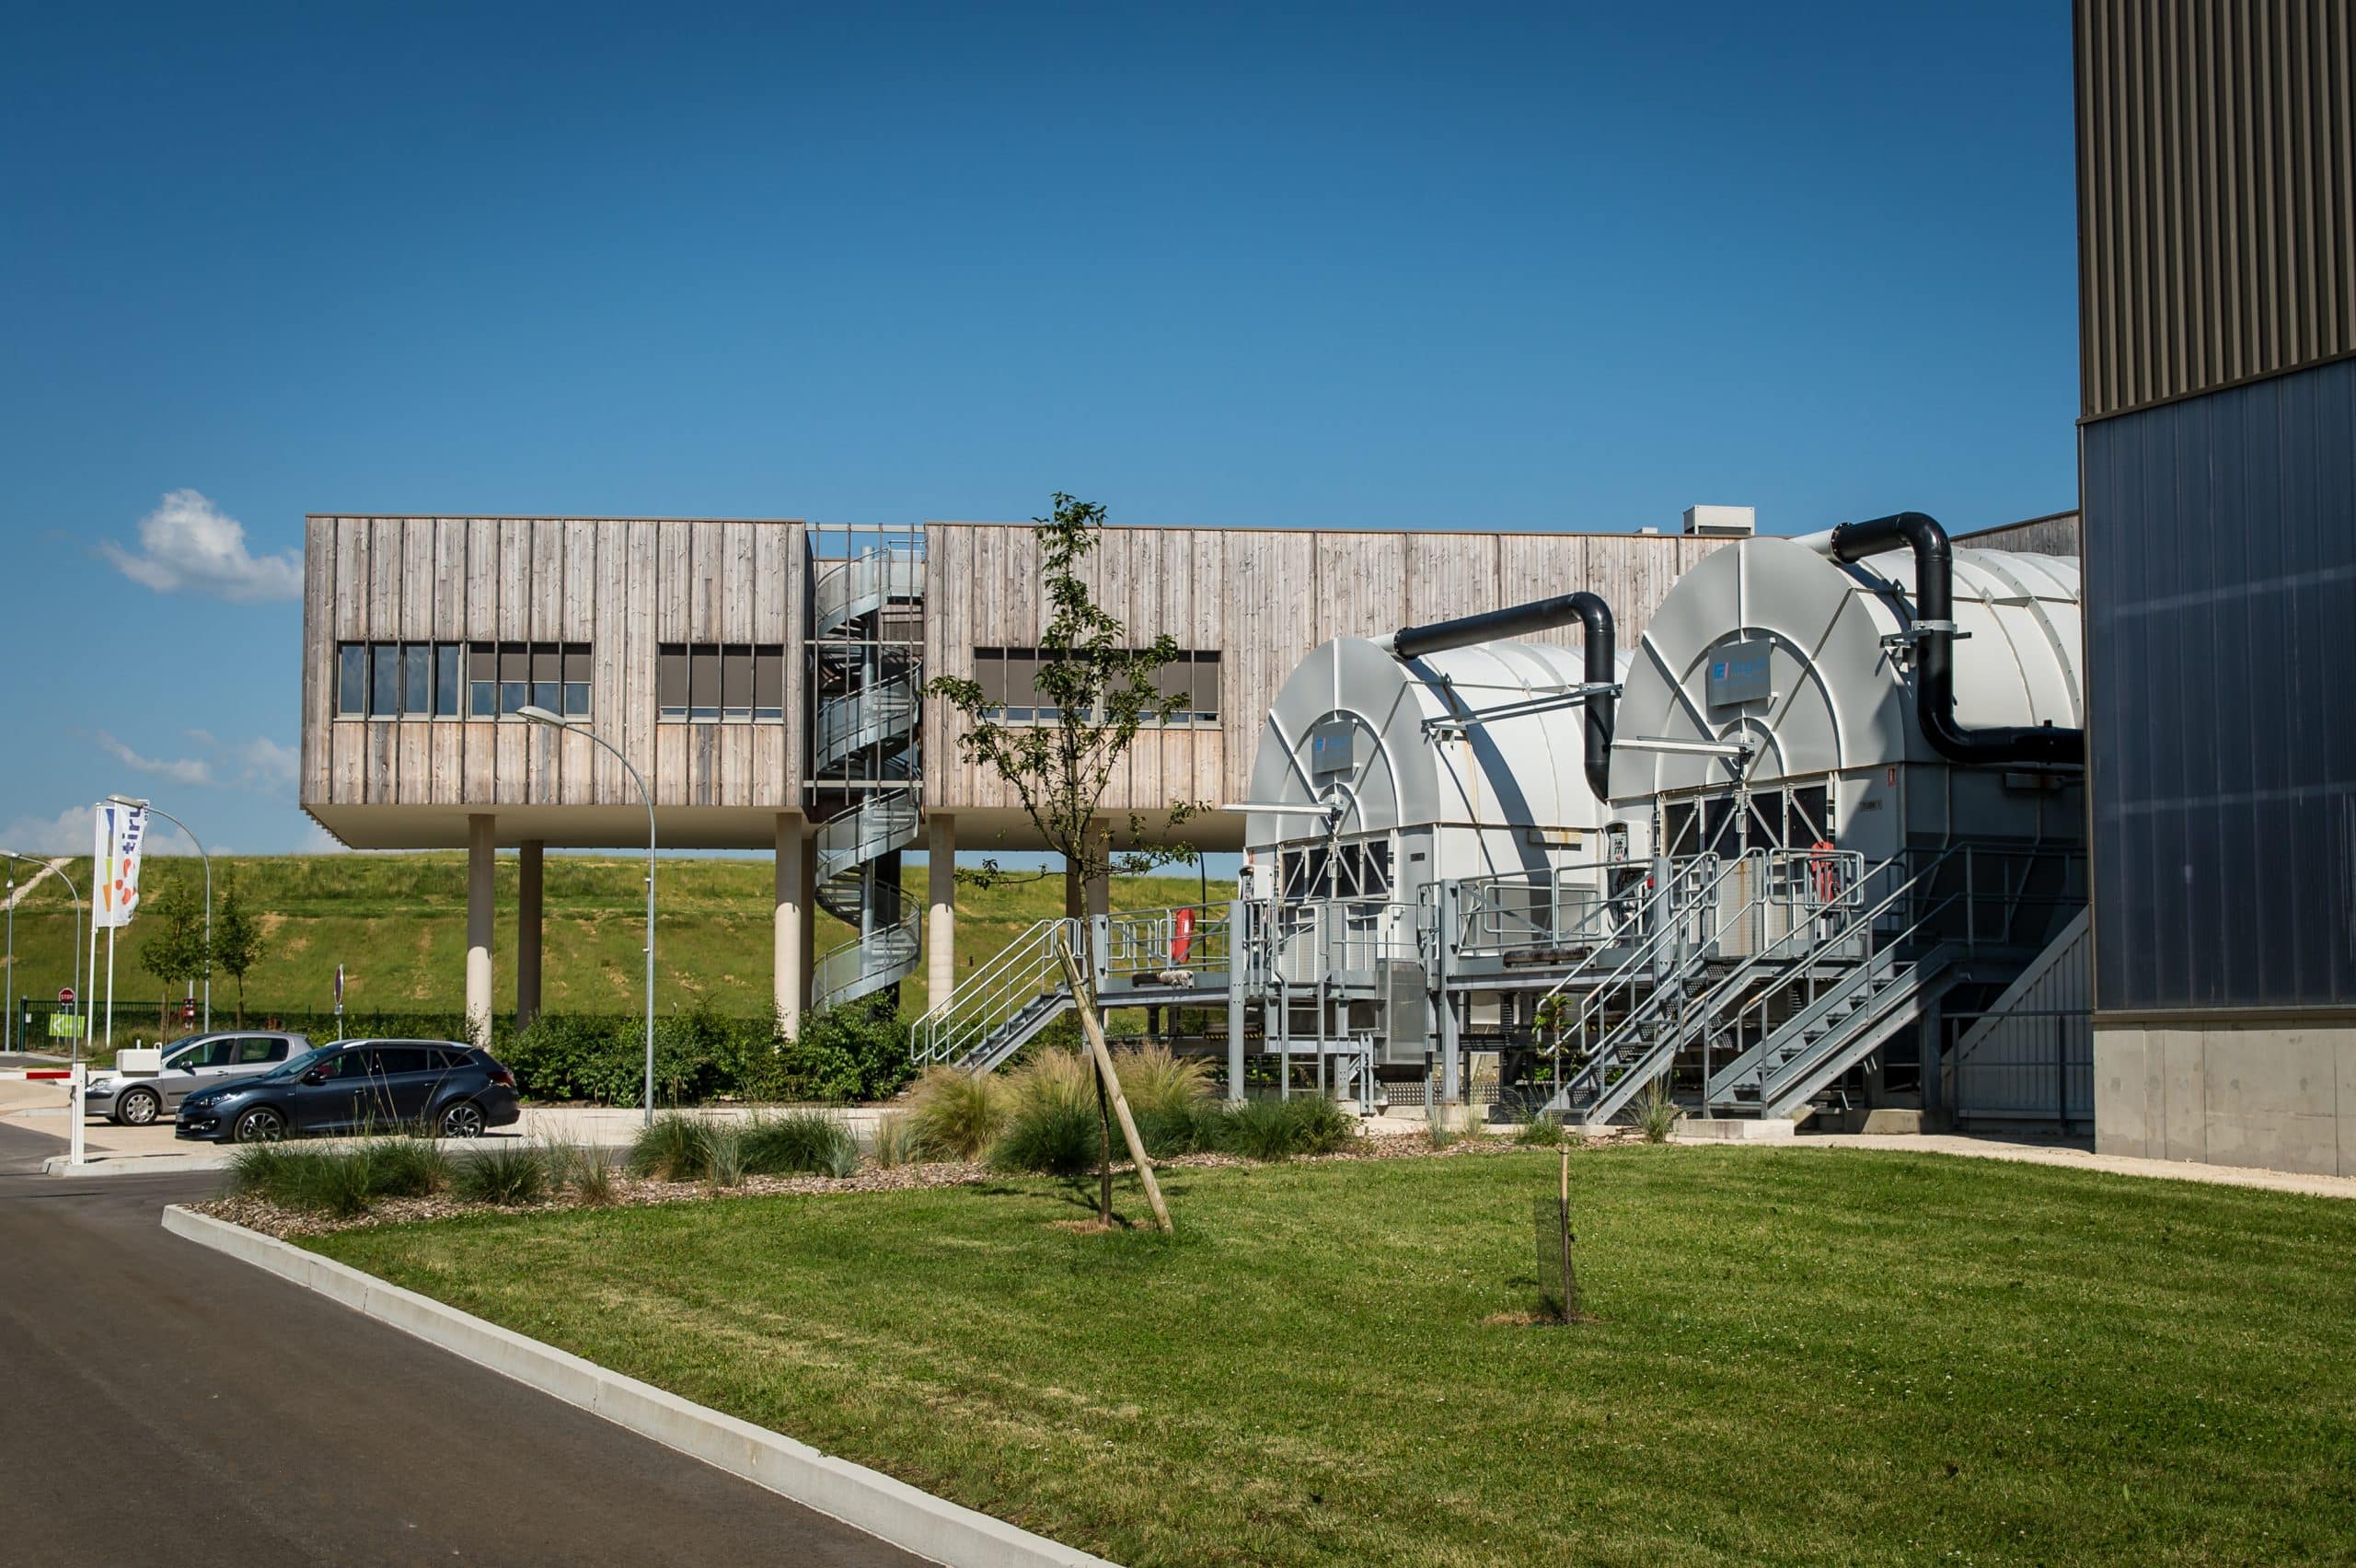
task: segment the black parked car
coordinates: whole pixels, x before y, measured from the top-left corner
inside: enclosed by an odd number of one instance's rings
[[[520,1115],[514,1076],[486,1051],[454,1042],[407,1040],[341,1041],[304,1054],[260,1077],[191,1092],[179,1102],[175,1136],[209,1141],[267,1142],[304,1133],[350,1133],[424,1127],[445,1137],[478,1137],[489,1127],[514,1124]]]

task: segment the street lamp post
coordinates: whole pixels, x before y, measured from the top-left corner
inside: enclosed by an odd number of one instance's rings
[[[205,883],[205,950],[203,959],[202,1032],[210,1032],[210,974],[212,959],[213,896],[209,855],[195,834],[182,821],[147,801],[112,793],[107,799],[112,803],[148,811],[179,826],[197,847],[203,865]]]
[[[62,858],[54,863],[40,860],[11,851],[0,850],[0,859],[39,866],[46,866],[66,882],[74,900],[75,922],[74,952],[78,954],[82,950],[82,921],[83,901],[81,891],[66,870]],[[11,1004],[13,1008],[13,894],[14,888],[12,872],[9,931],[9,964]],[[77,996],[77,1005],[87,1018],[89,1006],[89,977],[85,974],[81,989]],[[75,976],[69,957],[69,981]],[[80,1055],[80,1045],[78,1037],[75,1055]]]
[[[592,731],[541,707],[526,706],[518,709],[520,716],[532,722],[579,734],[603,748],[619,762],[641,794],[648,811],[649,827],[644,953],[645,964],[645,1058],[642,1097],[643,1121],[650,1127],[653,1118],[655,1003],[654,998],[655,950],[655,870],[657,849],[655,813],[652,795],[639,772],[620,750]]]

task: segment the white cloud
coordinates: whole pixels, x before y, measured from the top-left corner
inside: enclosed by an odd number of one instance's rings
[[[235,602],[297,598],[303,585],[299,552],[257,557],[248,548],[243,525],[194,489],[171,490],[138,525],[139,552],[135,553],[110,540],[100,544],[101,552],[127,577],[160,593],[191,592]]]
[[[177,784],[194,786],[208,785],[214,781],[211,764],[201,758],[159,759],[144,756],[106,732],[100,731],[94,736],[101,748],[123,766],[135,771],[158,777]]]
[[[0,827],[0,847],[28,856],[88,858],[94,853],[95,816],[92,804],[70,806],[52,819],[24,814]],[[192,842],[171,824],[151,816],[142,852],[160,857],[194,856],[197,852]],[[208,845],[214,856],[235,853],[228,846]]]
[[[238,754],[243,766],[241,782],[248,786],[271,790],[288,789],[295,782],[299,763],[299,753],[295,747],[281,744],[266,737],[257,736],[239,748]]]
[[[87,857],[92,853],[95,839],[94,816],[89,805],[70,807],[52,819],[22,815],[0,828],[0,847],[21,854],[51,857],[64,855]]]

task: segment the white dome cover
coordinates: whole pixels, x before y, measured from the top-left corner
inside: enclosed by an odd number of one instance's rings
[[[1643,633],[1620,705],[1616,733],[1624,740],[1750,742],[1759,748],[1748,774],[1753,782],[1910,762],[1938,763],[1917,721],[1911,686],[1880,640],[1912,624],[1915,568],[1911,552],[1900,548],[1844,567],[1792,540],[1761,536],[1713,552],[1680,577]],[[1961,638],[1954,648],[1956,718],[1966,729],[2006,725],[2084,728],[2079,566],[2073,559],[1954,547],[1954,617]],[[1709,755],[1615,746],[1611,795],[1621,802],[1727,779],[1727,764]],[[1731,640],[1771,641],[1769,698],[1714,705],[1709,700],[1709,666]]]
[[[1583,713],[1578,706],[1434,734],[1424,732],[1424,721],[1542,698],[1583,683],[1583,655],[1576,648],[1499,640],[1440,651],[1403,663],[1371,640],[1348,637],[1314,649],[1287,678],[1265,721],[1252,775],[1251,801],[1308,806],[1336,800],[1343,813],[1332,832],[1344,836],[1438,824],[1581,830],[1598,828],[1605,815],[1583,775]],[[1245,844],[1255,848],[1326,833],[1324,822],[1312,813],[1251,813]],[[1311,754],[1313,735],[1344,723],[1352,734],[1347,767],[1320,773]]]

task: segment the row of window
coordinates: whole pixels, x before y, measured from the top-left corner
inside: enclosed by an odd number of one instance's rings
[[[339,645],[336,712],[339,717],[393,718],[495,718],[512,716],[529,705],[577,719],[590,716],[590,650],[585,644],[345,642]]]
[[[659,718],[668,721],[782,721],[786,653],[780,645],[707,644],[672,643],[658,647],[657,686]]]
[[[591,717],[591,651],[586,644],[344,642],[339,645],[335,714],[346,718],[500,718],[534,706],[576,720]],[[781,645],[670,643],[658,645],[656,675],[658,715],[664,721],[776,722],[784,720],[785,651]],[[1036,682],[1043,657],[1037,649],[976,649],[975,673],[995,718],[1008,723],[1057,722],[1058,709],[1043,702]],[[1149,713],[1145,723],[1171,727],[1216,727],[1219,721],[1219,653],[1183,651],[1155,674],[1160,693],[1172,707],[1168,718]]]
[[[975,674],[992,718],[1003,723],[1058,723],[1061,713],[1038,688],[1037,678],[1044,661],[1040,650],[1019,648],[976,648],[974,651]],[[1160,694],[1172,707],[1168,718],[1151,712],[1143,719],[1147,726],[1184,727],[1217,727],[1219,721],[1219,653],[1209,651],[1180,651],[1154,674]]]

